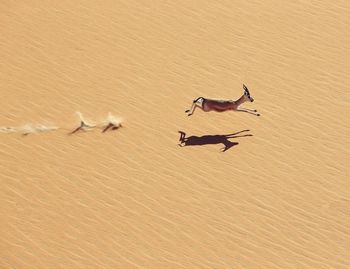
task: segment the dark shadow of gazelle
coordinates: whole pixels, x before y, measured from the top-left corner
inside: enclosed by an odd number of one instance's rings
[[[222,144],[225,146],[222,150],[223,153],[232,147],[237,145],[240,143],[230,141],[229,139],[242,137],[253,136],[252,134],[240,135],[238,134],[249,131],[250,130],[244,130],[242,131],[225,135],[212,135],[196,136],[192,136],[186,137],[186,133],[179,131],[180,135],[180,140],[179,138],[180,144],[178,145],[182,147],[187,146],[198,146],[212,144]]]

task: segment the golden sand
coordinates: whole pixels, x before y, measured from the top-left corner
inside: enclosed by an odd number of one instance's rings
[[[344,1],[136,1],[1,1],[0,6],[0,108],[0,268],[124,268],[343,268],[350,269],[350,119],[350,57],[350,1]],[[244,106],[260,111],[261,117],[235,112],[218,113],[197,111],[189,118],[184,112],[198,96],[235,99],[242,95],[242,83],[247,84],[256,102]],[[98,127],[68,135],[79,123],[78,110],[87,121],[102,126],[109,113],[124,119],[123,128],[103,133]],[[230,138],[232,147],[222,153],[224,145],[210,136],[233,134],[247,129],[252,136]],[[200,137],[200,145],[178,146],[179,132]]]

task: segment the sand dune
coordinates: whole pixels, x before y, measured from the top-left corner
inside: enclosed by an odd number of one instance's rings
[[[299,1],[290,3],[278,1],[171,1],[59,1],[55,3],[35,0],[0,3],[0,91],[1,95],[0,132],[0,229],[0,268],[296,268],[350,268],[350,186],[349,182],[350,130],[349,54],[350,50],[350,4],[346,1]],[[242,83],[247,84],[255,101],[245,106],[261,112],[261,117],[235,112],[218,113],[197,111],[189,118],[184,112],[198,96],[233,99],[239,98],[243,92]],[[107,112],[120,116],[127,121],[119,131],[102,133],[100,129],[68,135],[80,122],[74,111],[79,111],[88,123],[105,125]],[[24,137],[15,132],[30,122],[32,130],[46,131]],[[179,131],[185,133],[188,145],[179,146]],[[47,127],[58,127],[55,131],[46,132]]]

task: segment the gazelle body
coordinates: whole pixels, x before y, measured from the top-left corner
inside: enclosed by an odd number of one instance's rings
[[[205,112],[214,111],[218,112],[222,112],[231,110],[236,111],[245,112],[256,115],[256,116],[260,116],[260,114],[253,113],[253,112],[257,112],[256,110],[244,109],[239,109],[239,106],[245,102],[253,102],[254,100],[250,95],[248,88],[243,84],[244,94],[237,100],[221,100],[211,99],[200,97],[194,100],[191,109],[184,111],[190,116],[192,115],[197,107],[201,109]]]

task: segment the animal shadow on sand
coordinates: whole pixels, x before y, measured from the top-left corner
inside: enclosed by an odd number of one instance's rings
[[[244,137],[253,136],[252,134],[238,135],[245,132],[247,132],[250,130],[243,130],[238,132],[230,134],[222,135],[214,135],[194,136],[190,136],[186,137],[186,133],[181,131],[178,131],[180,134],[179,142],[180,140],[179,146],[183,147],[186,146],[199,146],[213,144],[223,144],[225,148],[222,148],[222,152],[226,151],[232,147],[237,145],[240,143],[230,141],[229,139]]]

